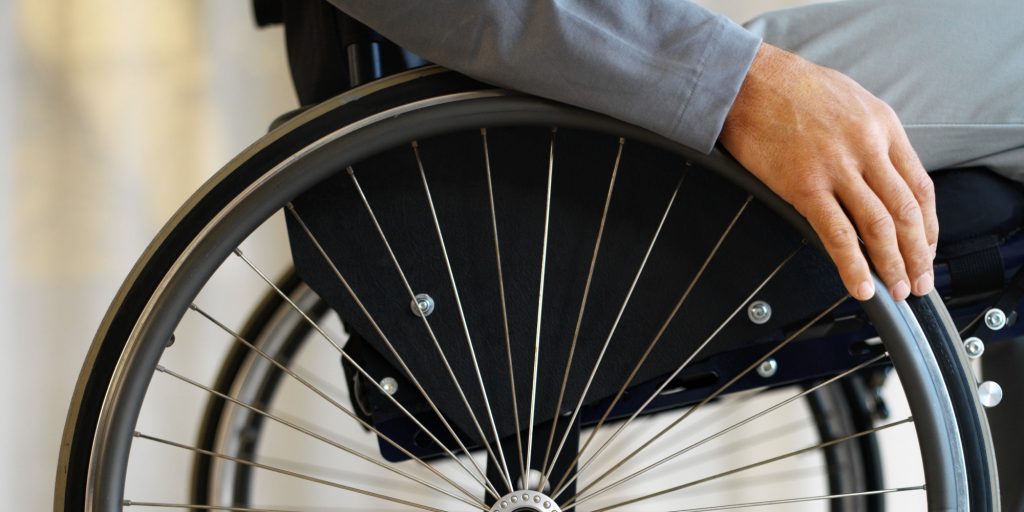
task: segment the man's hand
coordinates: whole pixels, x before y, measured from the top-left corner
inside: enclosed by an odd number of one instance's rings
[[[932,263],[938,238],[938,227],[932,183],[913,150],[899,120],[891,108],[842,73],[819,66],[768,44],[762,44],[724,125],[720,141],[738,161],[806,217],[825,245],[851,295],[861,301],[870,298],[875,291],[858,238],[859,233],[875,269],[897,301],[911,294],[924,295],[933,288]]]

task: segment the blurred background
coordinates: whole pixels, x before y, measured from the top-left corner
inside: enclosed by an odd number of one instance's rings
[[[256,29],[246,0],[0,0],[0,336],[5,354],[0,360],[3,397],[0,425],[0,499],[5,510],[45,510],[51,507],[56,458],[70,395],[94,331],[117,288],[153,236],[181,203],[225,162],[263,134],[273,118],[297,105],[287,72],[281,28]],[[743,2],[718,0],[702,2],[742,22],[762,10],[803,2]]]
[[[256,30],[247,1],[152,0],[22,1],[4,0],[0,2],[0,331],[5,355],[2,359],[3,400],[0,424],[0,506],[7,510],[45,510],[51,508],[57,453],[70,396],[88,346],[107,306],[139,254],[180,204],[227,160],[261,135],[274,117],[295,107],[280,29]]]

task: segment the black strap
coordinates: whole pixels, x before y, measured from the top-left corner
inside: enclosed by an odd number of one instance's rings
[[[947,259],[951,279],[952,293],[953,297],[966,297],[1002,289],[1004,283],[1005,267],[996,240],[992,240],[992,244],[984,243]]]
[[[1022,266],[1010,280],[993,306],[985,310],[985,312],[993,308],[997,308],[1003,311],[1006,316],[1006,327],[1014,324],[1018,316],[1016,309],[1024,296],[1024,266]],[[998,331],[991,330],[984,321],[984,312],[973,324],[968,326],[961,335],[964,339],[972,336],[993,337]]]

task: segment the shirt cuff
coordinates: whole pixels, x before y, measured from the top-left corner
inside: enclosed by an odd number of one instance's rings
[[[748,31],[723,16],[718,15],[716,19],[717,29],[702,55],[695,86],[690,89],[688,97],[684,101],[669,135],[671,139],[707,154],[713,149],[728,114],[761,44],[761,38]]]

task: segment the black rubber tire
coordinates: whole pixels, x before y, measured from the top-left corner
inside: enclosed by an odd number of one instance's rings
[[[245,151],[206,184],[182,208],[154,240],[123,284],[101,325],[87,357],[74,394],[62,442],[55,493],[55,510],[120,510],[124,480],[116,468],[127,460],[130,440],[142,395],[166,341],[144,340],[134,344],[132,332],[168,332],[184,312],[189,302],[181,297],[199,288],[213,265],[202,262],[211,255],[226,254],[243,233],[222,231],[212,220],[238,221],[243,216],[264,218],[281,205],[258,201],[241,212],[221,212],[227,205],[278,165],[340,126],[358,126],[357,134],[373,135],[370,128],[363,129],[360,121],[375,116],[380,127],[396,116],[379,114],[413,101],[490,90],[486,86],[436,67],[399,75],[362,87],[301,114]],[[909,375],[903,386],[925,395],[927,404],[952,402],[956,420],[931,409],[914,410],[921,443],[940,441],[964,453],[965,469],[940,450],[925,450],[926,472],[970,474],[971,484],[939,491],[929,480],[930,509],[997,510],[996,480],[987,428],[961,347],[942,306],[935,296],[911,302],[928,338],[919,335],[911,313],[881,294],[864,305],[872,319],[889,319],[878,326],[884,337],[914,339],[918,345],[890,350],[894,362],[923,361],[920,375]],[[487,104],[502,111],[505,122],[562,123],[609,129],[682,154],[696,163],[716,170],[769,206],[811,240],[816,240],[803,218],[721,152],[702,156],[643,130],[607,118],[530,98],[495,91],[492,99],[449,105],[443,118],[432,118],[429,107],[404,115],[420,137],[440,133],[460,123],[487,121],[495,112],[479,111],[479,106]],[[103,493],[87,487],[96,470],[106,475]],[[179,265],[196,264],[201,271],[185,279],[174,274]],[[928,372],[933,357],[940,364],[942,376]],[[294,187],[272,190],[275,195],[298,193]],[[315,162],[320,152],[307,152],[302,161]],[[158,293],[171,284],[176,293],[165,296]],[[157,318],[145,316],[154,309],[162,312]],[[260,188],[254,194],[272,194]],[[124,359],[130,366],[117,365]],[[409,134],[391,133],[400,138]],[[352,139],[353,148],[361,141]],[[122,444],[107,441],[122,439]]]

